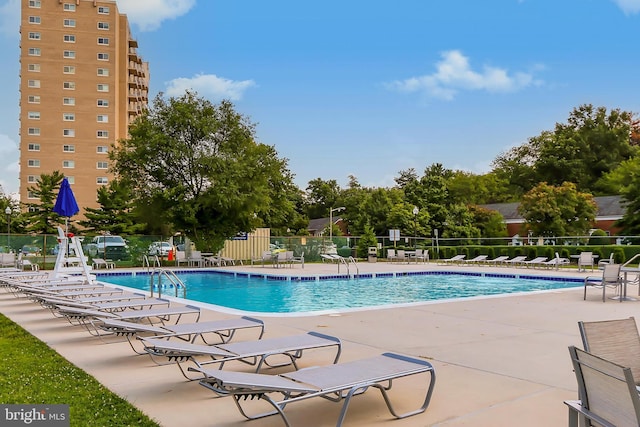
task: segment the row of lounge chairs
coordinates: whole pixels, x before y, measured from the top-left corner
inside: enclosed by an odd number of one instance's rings
[[[487,255],[480,255],[470,259],[466,259],[466,255],[462,254],[447,259],[443,259],[438,262],[444,265],[448,264],[463,265],[477,265],[500,266],[520,267],[543,268],[560,268],[561,266],[570,264],[569,259],[560,257],[556,251],[555,257],[550,259],[546,257],[537,257],[527,261],[527,256],[517,256],[513,258],[506,256],[499,256],[493,259],[489,259]]]
[[[68,277],[53,280],[44,272],[0,271],[0,287],[21,299],[27,298],[77,327],[83,327],[92,335],[106,342],[126,340],[136,354],[147,355],[158,364],[176,363],[184,377],[197,382],[218,396],[232,396],[241,414],[250,419],[279,414],[286,425],[290,423],[284,411],[286,405],[314,397],[343,402],[337,424],[342,426],[352,397],[371,389],[379,389],[392,416],[403,418],[424,412],[428,406],[435,386],[435,372],[431,363],[425,360],[388,352],[344,363],[339,361],[342,351],[342,342],[339,338],[317,332],[264,338],[265,328],[262,320],[246,316],[217,320],[200,321],[202,310],[195,306],[175,304],[170,300],[156,298],[80,278]],[[425,375],[426,381],[423,400],[418,408],[405,413],[398,413],[390,401],[389,391],[396,380],[413,375]],[[307,351],[333,349],[332,359],[324,366],[299,369],[298,361]],[[244,408],[256,397],[274,407],[272,411],[253,416]],[[293,372],[266,373],[272,367],[292,367]],[[254,367],[250,371],[234,369],[244,364]],[[252,339],[236,341],[238,335]]]

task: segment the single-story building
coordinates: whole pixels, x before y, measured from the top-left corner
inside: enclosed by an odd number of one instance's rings
[[[310,236],[318,237],[323,236],[323,232],[328,229],[328,226],[331,220],[329,216],[325,218],[311,219],[308,226],[308,231]],[[333,219],[334,224],[340,229],[343,235],[348,235],[347,223],[342,218],[338,216],[334,216]]]

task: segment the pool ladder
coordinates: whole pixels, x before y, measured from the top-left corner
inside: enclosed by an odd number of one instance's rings
[[[354,257],[352,256],[347,257],[349,258],[340,257],[340,261],[338,264],[338,273],[340,273],[340,264],[344,264],[346,266],[347,270],[347,274],[350,275],[350,267],[349,269],[350,263],[354,265],[356,269],[356,275],[359,275],[359,269],[356,261]]]
[[[144,255],[143,258],[143,267],[146,267],[148,272],[151,267],[151,263],[150,259],[148,255]],[[155,255],[151,257],[151,259],[154,267],[158,267],[159,268],[161,267],[161,263],[157,255]]]
[[[179,297],[186,298],[187,290],[185,283],[172,271],[161,268],[155,268],[150,275],[150,294],[153,298],[154,289],[157,289],[159,299],[161,297],[163,288],[164,290],[173,288],[175,291],[175,297]]]

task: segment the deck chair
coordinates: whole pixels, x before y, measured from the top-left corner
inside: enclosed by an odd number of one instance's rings
[[[307,368],[298,371],[276,375],[214,370],[199,370],[207,377],[199,381],[201,385],[220,395],[228,395],[232,396],[241,414],[248,419],[256,419],[276,414],[280,415],[286,426],[292,426],[284,412],[286,405],[302,400],[319,397],[335,402],[343,402],[336,426],[342,426],[352,398],[374,388],[380,390],[389,411],[395,418],[400,419],[423,413],[429,405],[435,384],[435,370],[430,362],[393,353],[384,353],[374,357],[331,365]],[[393,382],[402,378],[422,374],[429,375],[424,400],[419,408],[405,413],[398,413],[393,405],[388,392],[392,388]],[[269,412],[252,415],[245,408],[255,398],[267,401],[275,410]],[[276,399],[278,394],[283,396],[281,400]]]
[[[387,249],[387,258],[389,262],[392,262],[398,260],[404,260],[404,256],[400,257],[399,253],[397,253],[395,249]]]
[[[174,338],[193,344],[197,341],[209,345],[216,343],[224,344],[230,342],[239,330],[258,329],[259,333],[257,339],[261,339],[264,333],[264,321],[246,316],[202,322],[155,326],[146,324],[108,318],[97,319],[94,325],[113,335],[125,337],[136,354],[149,354],[140,345],[140,337],[157,337],[165,339]],[[215,337],[215,343],[210,337]]]
[[[574,427],[597,424],[604,427],[635,426],[640,425],[640,399],[631,369],[571,346],[569,350],[578,384],[578,400],[563,402],[569,407],[569,426]]]
[[[598,268],[601,269],[606,264],[611,264],[615,263],[614,258],[614,253],[612,252],[609,257],[609,258],[598,261]]]
[[[500,265],[504,265],[505,261],[506,261],[510,258],[508,256],[504,255],[503,256],[499,256],[493,259],[489,260],[488,259],[484,261],[487,265],[492,265],[496,266]]]
[[[261,256],[262,257],[258,258],[251,259],[251,264],[253,267],[254,263],[260,262],[264,268],[265,261],[272,262],[274,257],[271,251],[267,250],[268,251],[263,251]]]
[[[465,256],[464,254],[459,254],[447,259],[444,259],[440,260],[442,263],[447,264],[461,264],[464,262]]]
[[[475,257],[466,261],[466,264],[477,264],[486,262],[488,255],[479,255]]]
[[[579,254],[578,263],[578,271],[586,271],[586,269],[589,265],[591,267],[591,271],[593,271],[594,267],[593,253],[591,252],[582,252]]]
[[[182,342],[176,340],[157,338],[139,338],[143,343],[145,351],[156,361],[155,357],[163,357],[171,361],[175,361],[184,377],[190,380],[198,379],[203,377],[194,378],[187,372],[198,372],[206,366],[212,364],[217,364],[219,369],[223,368],[226,362],[239,361],[256,367],[254,372],[260,372],[263,366],[276,367],[291,365],[298,370],[296,360],[301,358],[304,350],[319,349],[330,347],[336,347],[336,353],[333,363],[337,362],[341,353],[341,342],[338,338],[314,332],[304,334],[257,340],[213,345],[201,345]],[[276,364],[269,360],[277,360]]]
[[[542,263],[546,261],[547,261],[548,257],[537,257],[533,259],[528,261],[523,261],[522,264],[523,265],[527,267],[531,267],[535,268],[537,265],[538,267],[543,265]]]
[[[514,266],[519,266],[523,265],[524,261],[526,261],[527,256],[515,256],[514,258],[510,259],[504,261],[505,265]]]
[[[584,281],[584,300],[586,300],[587,288],[591,287],[594,288],[602,289],[602,301],[606,302],[606,291],[607,287],[611,287],[616,288],[620,296],[620,303],[623,299],[621,289],[623,285],[620,275],[621,269],[621,264],[606,264],[603,269],[603,273],[601,277],[586,277]]]
[[[640,385],[640,336],[634,316],[629,318],[598,321],[580,321],[578,324],[583,344],[584,350],[597,356],[626,367],[630,368],[638,385]]]
[[[543,267],[551,268],[555,267],[556,270],[559,270],[560,266],[565,265],[569,265],[570,263],[569,259],[560,257],[558,252],[555,252],[555,257],[550,260],[542,262],[541,265]]]
[[[187,257],[188,262],[188,266],[193,267],[201,267],[205,266],[205,260],[202,255],[202,252],[193,250],[188,258]]]
[[[104,259],[100,258],[93,258],[92,268],[95,269],[99,269],[103,268],[106,269],[111,269],[115,268],[115,263],[111,261],[108,261]]]
[[[416,249],[414,254],[411,255],[410,258],[414,259],[416,263],[420,260],[424,262],[428,262],[429,260],[429,251],[427,250],[420,249]]]

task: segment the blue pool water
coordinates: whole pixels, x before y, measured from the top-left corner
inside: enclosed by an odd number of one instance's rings
[[[250,277],[246,274],[238,275],[209,272],[181,272],[177,274],[186,285],[188,299],[245,311],[267,313],[287,313],[346,309],[418,302],[433,300],[547,290],[580,286],[580,279],[554,278],[527,276],[527,278],[504,275],[485,276],[468,274],[412,274],[399,277],[384,277],[349,279],[309,280],[301,278],[290,280],[280,277]],[[99,280],[110,283],[149,291],[149,275],[138,273],[136,274],[98,275]],[[162,294],[175,295],[174,289],[164,289]]]

